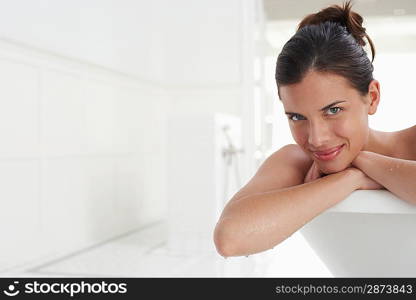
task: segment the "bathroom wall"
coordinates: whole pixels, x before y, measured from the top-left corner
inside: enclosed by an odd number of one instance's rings
[[[260,9],[258,0],[232,0],[226,2],[219,0],[197,2],[188,0],[166,2],[166,21],[169,25],[166,29],[166,45],[168,50],[165,57],[166,65],[165,81],[166,90],[169,95],[168,114],[190,113],[190,115],[201,112],[208,113],[221,112],[244,118],[243,127],[243,132],[245,152],[242,159],[245,163],[242,175],[245,181],[251,176],[254,170],[252,161],[253,151],[253,109],[252,105],[253,91],[253,84],[254,36],[256,28],[255,17]]]
[[[124,73],[133,74],[142,81],[157,83],[162,83],[165,70],[164,56],[165,52],[165,35],[163,31],[170,24],[165,21],[166,5],[167,0],[123,0],[122,2],[114,0],[91,0],[87,1],[77,0],[68,1],[64,0],[18,0],[14,1],[0,0],[0,36],[36,48],[63,56],[94,64]]]
[[[3,241],[0,250],[0,271],[30,263],[50,260],[90,246],[163,219],[166,213],[164,123],[167,95],[162,84],[163,47],[161,43],[161,30],[156,23],[155,2],[127,2],[122,6],[113,1],[72,2],[62,1],[0,1],[0,116],[0,235]],[[133,21],[138,19],[147,26],[134,26]],[[131,38],[133,29],[140,38]],[[153,28],[149,35],[148,27]]]
[[[0,178],[0,235],[3,241],[0,251],[0,272],[15,267],[58,258],[161,220],[166,220],[168,201],[176,203],[176,195],[169,195],[166,186],[170,179],[167,164],[166,131],[165,121],[167,116],[178,113],[192,114],[198,112],[223,112],[245,117],[250,116],[251,108],[247,103],[251,96],[252,18],[254,0],[194,2],[189,0],[171,1],[123,1],[122,5],[115,0],[99,1],[17,1],[0,1]],[[244,125],[245,144],[251,144],[250,118]],[[242,173],[243,180],[249,174],[248,167]],[[250,156],[249,148],[244,155]]]
[[[98,67],[51,55],[2,41],[0,45],[0,134],[1,138],[0,157],[0,233],[2,240],[0,270],[36,259],[62,255],[94,244],[161,219],[165,208],[164,181],[164,140],[163,113],[165,109],[166,94],[162,89],[146,84],[127,76]]]
[[[216,194],[217,190],[226,180],[230,181],[234,180],[232,172],[225,179],[226,168],[220,166],[218,159],[222,149],[216,142],[223,134],[218,127],[216,113],[222,113],[231,120],[241,120],[244,152],[238,154],[241,181],[243,185],[252,174],[251,163],[253,139],[252,112],[253,83],[254,37],[256,8],[254,0],[204,1],[179,0],[167,3],[166,21],[171,24],[166,30],[168,49],[166,57],[166,91],[169,96],[167,121],[168,143],[167,188],[169,215],[168,219],[169,231],[168,248],[174,255],[208,252],[216,252],[212,237],[216,222],[225,204]],[[240,187],[229,192],[233,195]],[[232,131],[240,129],[234,127]]]

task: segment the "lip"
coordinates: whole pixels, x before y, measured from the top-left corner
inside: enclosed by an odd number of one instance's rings
[[[335,147],[325,151],[321,151],[313,152],[313,155],[317,158],[321,160],[326,161],[334,159],[342,150],[345,144],[342,144],[342,145]]]

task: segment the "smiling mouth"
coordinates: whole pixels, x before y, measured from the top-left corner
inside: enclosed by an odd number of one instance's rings
[[[343,144],[330,150],[325,152],[313,152],[313,154],[317,159],[325,161],[331,160],[338,156],[338,155],[342,150],[344,148],[345,144]]]

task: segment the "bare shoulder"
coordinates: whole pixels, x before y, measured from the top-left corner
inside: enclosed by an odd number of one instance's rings
[[[415,125],[411,127],[410,128],[410,133],[411,131],[410,137],[410,141],[408,142],[412,143],[413,146],[416,146],[416,125]]]
[[[409,145],[411,155],[414,161],[415,159],[416,161],[416,125],[415,125],[410,128],[410,133],[407,141]]]
[[[275,169],[277,168],[288,171],[292,170],[294,171],[298,171],[303,174],[306,174],[307,170],[312,163],[312,159],[296,144],[288,144],[276,151],[267,158],[259,168],[258,173],[268,169]]]
[[[299,145],[295,144],[288,144],[272,154],[271,156],[275,155],[278,156],[279,151],[282,151],[282,155],[283,154],[289,159],[290,163],[294,164],[298,167],[307,167],[309,168],[313,161],[301,148]]]
[[[261,165],[255,174],[251,179],[233,198],[240,198],[252,194],[264,192],[302,184],[305,176],[312,163],[312,159],[296,144],[288,144],[271,154]]]
[[[406,159],[416,160],[416,125],[413,126],[400,131],[396,132],[396,138],[394,139],[395,151],[393,151],[395,157]]]
[[[404,135],[405,138],[407,138],[409,143],[416,143],[416,125],[412,126],[403,130],[402,131]]]

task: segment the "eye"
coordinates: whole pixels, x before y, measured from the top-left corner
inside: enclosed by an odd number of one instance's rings
[[[340,107],[332,107],[327,110],[327,111],[332,112],[328,115],[334,115],[338,113],[338,112],[344,110]]]
[[[303,116],[302,116],[298,114],[293,114],[288,116],[289,120],[293,121],[297,121],[302,120]]]

